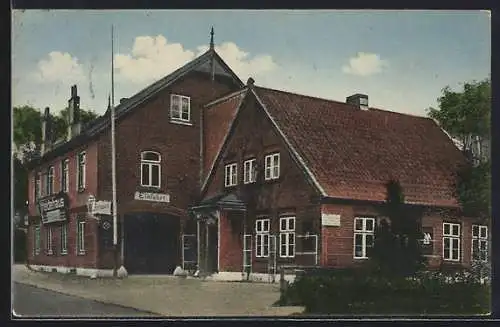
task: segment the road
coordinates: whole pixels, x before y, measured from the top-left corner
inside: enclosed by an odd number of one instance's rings
[[[13,311],[17,317],[63,317],[67,318],[114,317],[154,317],[152,313],[142,312],[134,309],[108,304],[71,296],[19,283],[13,283]]]

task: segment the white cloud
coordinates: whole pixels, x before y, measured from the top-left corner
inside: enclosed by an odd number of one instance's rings
[[[205,52],[209,48],[206,46],[198,46],[195,51],[184,48],[182,44],[178,43],[168,43],[167,39],[161,35],[155,37],[147,36],[136,37],[132,50],[130,54],[117,54],[115,57],[115,65],[117,77],[123,80],[141,84],[148,83],[161,78]],[[244,79],[249,76],[253,76],[273,69],[277,66],[270,55],[258,55],[251,57],[250,54],[242,50],[234,42],[225,42],[215,48],[218,53],[235,72],[240,78]]]
[[[48,54],[48,58],[40,60],[37,65],[37,70],[32,75],[35,81],[41,83],[60,83],[67,84],[81,82],[85,80],[85,77],[82,66],[76,57],[72,57],[70,53],[54,51]]]
[[[349,64],[342,67],[342,71],[345,73],[350,74],[362,76],[367,76],[379,73],[388,66],[388,62],[386,60],[382,60],[378,54],[370,53],[358,52],[356,56],[349,59]]]

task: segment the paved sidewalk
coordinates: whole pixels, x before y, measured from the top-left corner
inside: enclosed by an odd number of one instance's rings
[[[13,265],[12,272],[14,281],[43,288],[62,293],[102,302],[116,304],[166,316],[186,317],[201,316],[286,316],[300,312],[302,308],[292,307],[274,307],[273,304],[279,299],[279,289],[277,284],[205,281],[196,279],[186,279],[170,276],[130,276],[124,279],[114,279],[110,278],[96,279],[56,273],[45,273],[30,271],[25,265]]]

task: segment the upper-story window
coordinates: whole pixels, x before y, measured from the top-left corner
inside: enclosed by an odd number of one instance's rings
[[[54,192],[54,167],[52,166],[50,166],[47,171],[46,178],[46,194],[49,195],[53,194]]]
[[[64,192],[68,192],[69,188],[69,159],[65,159],[61,161],[61,191]]]
[[[186,122],[190,122],[190,98],[186,96],[171,94],[170,111],[170,115],[171,121]]]
[[[280,154],[278,153],[273,153],[275,154],[266,155],[265,158],[265,180],[267,180],[278,179],[280,175]]]
[[[77,190],[84,190],[86,186],[86,155],[85,151],[83,151],[78,154],[77,159]]]
[[[225,167],[225,186],[228,187],[237,185],[237,164],[235,163],[231,163],[233,164],[227,164]]]
[[[244,162],[244,184],[247,184],[252,183],[256,181],[256,159],[250,159],[245,161]]]
[[[41,176],[40,172],[35,172],[34,192],[34,197],[35,203],[41,196]]]
[[[161,157],[159,153],[151,151],[143,151],[141,154],[141,186],[152,187],[160,187],[161,173]]]

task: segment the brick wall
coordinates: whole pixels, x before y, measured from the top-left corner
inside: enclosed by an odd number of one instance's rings
[[[220,234],[220,252],[219,271],[241,271],[243,263],[242,252],[243,254],[243,224],[244,214],[242,213],[221,211],[219,222]]]

